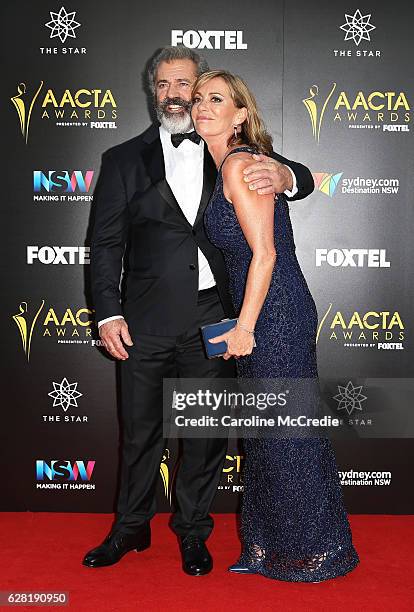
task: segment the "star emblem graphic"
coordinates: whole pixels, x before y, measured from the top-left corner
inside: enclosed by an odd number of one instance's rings
[[[63,378],[60,383],[53,382],[54,390],[47,395],[54,398],[53,407],[61,406],[65,412],[67,411],[70,406],[78,407],[77,399],[83,395],[83,394],[77,391],[78,382],[72,383],[68,382],[67,378]]]
[[[361,403],[368,398],[361,393],[363,386],[354,386],[350,380],[345,387],[338,384],[338,390],[339,392],[334,398],[338,403],[337,411],[344,410],[350,415],[352,414],[354,410],[362,410]]]
[[[68,13],[63,6],[58,13],[50,11],[51,21],[45,24],[51,31],[50,38],[58,37],[63,44],[68,37],[76,38],[75,29],[82,25],[74,19],[76,12]]]
[[[371,15],[372,14],[362,15],[358,8],[353,15],[345,14],[346,22],[339,28],[346,33],[344,40],[353,40],[357,46],[360,44],[361,40],[371,41],[369,32],[370,32],[377,27],[370,23]]]

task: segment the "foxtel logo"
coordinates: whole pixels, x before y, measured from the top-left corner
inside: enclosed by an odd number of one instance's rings
[[[386,249],[341,249],[336,248],[332,249],[316,249],[315,253],[316,259],[315,263],[318,268],[325,263],[332,267],[390,267],[391,265],[387,258]]]
[[[46,265],[53,264],[76,264],[85,265],[90,263],[89,255],[90,253],[90,247],[75,246],[71,247],[61,246],[41,246],[27,246],[27,263],[32,265],[36,259],[41,263]]]
[[[247,44],[243,42],[243,31],[227,31],[219,30],[215,31],[191,30],[186,31],[180,30],[171,30],[171,46],[177,46],[181,44],[188,48],[209,49],[247,49]]]

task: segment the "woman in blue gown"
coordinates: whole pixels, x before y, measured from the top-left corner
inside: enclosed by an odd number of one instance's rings
[[[237,357],[238,377],[242,379],[317,379],[316,344],[317,313],[315,305],[297,260],[288,206],[284,196],[258,196],[243,180],[243,170],[253,151],[269,154],[272,142],[260,119],[254,98],[242,79],[224,71],[212,71],[201,75],[194,86],[192,118],[197,131],[205,141],[218,168],[216,186],[205,213],[205,226],[210,239],[223,253],[229,277],[231,297],[239,319],[236,327],[215,341],[227,340],[227,352],[223,358]],[[242,556],[229,570],[241,573],[258,573],[270,578],[289,581],[317,582],[346,574],[358,564],[358,556],[353,546],[350,528],[343,502],[336,461],[330,440],[320,437],[293,438],[289,437],[271,437],[245,438],[244,491],[241,516]]]

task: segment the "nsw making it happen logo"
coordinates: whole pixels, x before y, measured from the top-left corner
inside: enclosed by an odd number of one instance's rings
[[[94,170],[43,170],[33,170],[33,200],[35,203],[42,202],[88,203],[92,202],[93,198],[91,191],[91,186],[94,176]]]
[[[46,461],[42,459],[37,459],[35,467],[36,471],[36,489],[73,490],[95,490],[95,484],[90,482],[93,474],[96,462],[95,460],[77,460],[73,461],[69,460],[52,460]]]

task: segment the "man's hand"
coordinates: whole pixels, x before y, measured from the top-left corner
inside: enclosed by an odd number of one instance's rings
[[[128,325],[124,319],[116,319],[103,324],[99,329],[99,334],[107,351],[115,358],[121,360],[126,360],[129,356],[122,343],[122,341],[128,346],[134,346],[128,330]]]
[[[252,156],[256,163],[252,163],[244,169],[244,181],[249,182],[249,189],[257,190],[258,194],[263,195],[275,193],[276,194],[283,193],[287,190],[291,191],[293,186],[293,181],[291,173],[287,166],[271,158],[264,155],[259,155],[253,154]]]

